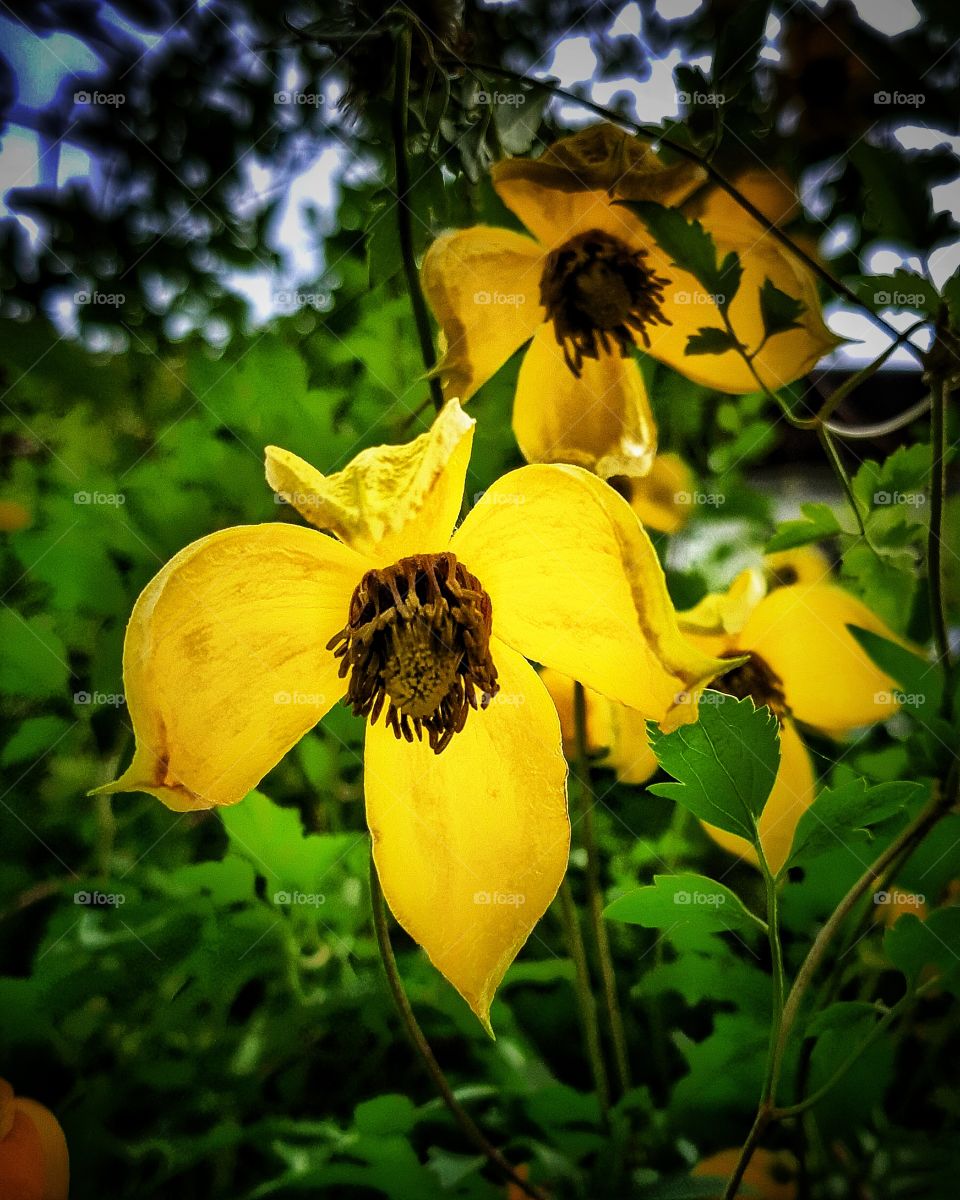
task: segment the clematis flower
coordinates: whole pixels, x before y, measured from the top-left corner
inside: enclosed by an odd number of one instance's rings
[[[764,571],[749,568],[738,575],[726,592],[708,595],[693,609],[679,615],[680,628],[706,652],[728,660],[749,654],[747,661],[713,680],[712,689],[769,706],[780,722],[781,766],[759,823],[760,838],[769,866],[776,872],[786,861],[798,820],[815,798],[815,777],[811,761],[798,730],[798,723],[839,739],[855,729],[889,718],[896,710],[895,683],[876,667],[845,627],[850,623],[892,639],[893,633],[861,601],[827,579],[827,565],[813,578],[815,556],[803,550],[768,556]],[[609,748],[602,765],[612,768],[624,782],[643,783],[658,769],[640,715],[622,712],[610,699],[586,690],[588,748],[594,751]],[[545,679],[572,745],[573,680],[551,672]],[[757,855],[749,841],[704,823],[705,829],[718,844],[757,866]],[[798,578],[804,581],[777,585],[777,573]]]
[[[0,1196],[13,1200],[67,1200],[69,1188],[69,1154],[62,1128],[51,1111],[37,1101],[17,1096],[9,1083],[0,1078]]]
[[[538,159],[508,159],[493,166],[493,187],[530,234],[482,225],[441,235],[428,250],[422,269],[423,288],[441,326],[446,347],[439,367],[446,395],[468,400],[516,351],[529,342],[520,370],[513,410],[513,429],[527,461],[572,462],[605,476],[647,474],[656,452],[656,430],[642,378],[632,355],[636,346],[697,382],[731,394],[757,391],[757,380],[736,351],[690,357],[685,352],[689,335],[704,327],[723,328],[717,304],[690,274],[677,268],[652,237],[643,222],[619,201],[652,200],[671,207],[684,202],[705,179],[701,167],[685,162],[668,165],[648,147],[612,125],[600,124],[558,141]],[[837,341],[822,321],[814,276],[753,221],[738,221],[725,212],[707,225],[721,255],[737,250],[743,267],[742,284],[729,309],[733,327],[763,382],[774,390],[803,376]],[[765,280],[804,304],[798,327],[764,341],[758,294]]]
[[[407,445],[367,448],[338,473],[326,477],[298,457],[275,447],[267,448],[267,479],[314,527],[268,524],[221,530],[183,549],[149,583],[133,609],[124,650],[125,691],[137,739],[132,765],[105,791],[145,790],[178,812],[238,803],[341,696],[367,723],[363,787],[376,867],[390,910],[489,1029],[489,1004],[505,971],[554,896],[566,868],[569,837],[563,758],[556,710],[526,657],[583,678],[592,687],[670,727],[696,717],[675,699],[679,689],[698,692],[723,665],[682,638],[654,550],[632,511],[605,483],[578,467],[526,466],[497,480],[455,533],[475,425],[452,400],[427,432]]]

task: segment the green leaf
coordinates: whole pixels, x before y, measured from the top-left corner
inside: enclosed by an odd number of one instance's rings
[[[695,333],[689,335],[684,351],[685,356],[713,354],[720,354],[736,348],[738,344],[736,339],[726,330],[714,327],[702,327]]]
[[[674,875],[655,875],[653,885],[630,892],[612,902],[604,911],[606,918],[651,928],[671,928],[679,924],[691,924],[710,932],[717,932],[734,930],[753,933],[766,931],[765,923],[746,908],[738,896],[726,886],[704,876],[693,873],[682,873]]]
[[[833,510],[826,504],[818,502],[809,502],[801,505],[802,518],[790,520],[780,524],[776,532],[766,545],[767,553],[791,549],[837,535],[845,532]]]
[[[653,785],[649,791],[677,801],[701,819],[751,841],[756,841],[756,824],[772,788],[779,765],[779,727],[776,719],[767,707],[756,708],[751,698],[741,700],[708,690],[701,701],[698,721],[667,734],[649,726],[651,746],[662,768],[679,782]]]
[[[899,813],[912,811],[926,800],[929,789],[923,784],[907,781],[883,783],[870,787],[860,778],[822,791],[798,822],[787,867],[810,861],[826,851],[845,845],[849,846],[854,835],[858,842],[868,843],[873,840],[873,828]]]
[[[923,922],[912,912],[901,916],[887,931],[884,938],[884,949],[888,958],[914,986],[921,981],[921,975],[927,967],[933,966],[938,969],[942,985],[956,995],[960,995],[960,905],[937,909]]]
[[[742,275],[742,269],[737,252],[729,252],[719,264],[713,236],[696,219],[688,220],[677,208],[669,208],[650,201],[622,202],[642,220],[657,243],[670,258],[674,265],[692,274],[708,293],[713,296],[721,311],[726,311],[738,291]]]
[[[801,327],[797,319],[805,310],[805,304],[777,288],[769,278],[765,279],[760,291],[760,312],[763,323],[765,340],[776,334]]]

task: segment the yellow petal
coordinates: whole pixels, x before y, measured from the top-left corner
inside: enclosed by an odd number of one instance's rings
[[[190,545],[175,556],[147,586],[136,603],[127,630],[124,651],[124,690],[137,741],[133,761],[122,777],[100,791],[145,791],[179,812],[232,804],[242,799],[344,692],[337,661],[324,646],[346,621],[351,594],[368,565],[352,550],[313,530],[281,523],[225,529]]]
[[[896,684],[872,662],[845,627],[851,623],[897,641],[890,629],[858,599],[834,584],[783,586],[768,594],[751,615],[738,639],[741,649],[758,654],[782,680],[786,701],[796,719],[827,732],[839,734],[889,717],[897,710],[891,696]]]
[[[591,469],[601,476],[644,474],[651,468],[656,447],[656,429],[642,377],[633,358],[622,358],[618,352],[584,360],[581,378],[576,378],[564,361],[562,348],[556,343],[552,323],[539,328],[525,356],[519,374],[513,410],[513,429],[523,456],[530,462],[565,462]]]
[[[269,445],[266,451],[266,475],[272,489],[290,501],[311,524],[330,531],[376,565],[387,565],[406,555],[444,550],[460,511],[475,422],[465,415],[456,401],[449,401],[428,431],[407,443],[365,448],[341,471],[326,477],[294,454]]]
[[[725,592],[709,593],[692,608],[678,614],[680,628],[685,633],[709,636],[722,636],[727,642],[730,635],[738,634],[765,594],[766,586],[763,573],[754,568],[746,568],[737,575]]]
[[[672,282],[666,287],[662,311],[672,324],[648,327],[649,353],[699,384],[736,395],[761,390],[757,379],[774,391],[804,376],[821,357],[837,346],[840,340],[824,325],[814,274],[769,235],[749,236],[739,226],[711,226],[719,258],[734,250],[739,253],[743,272],[740,285],[728,313],[736,336],[752,355],[755,374],[735,350],[709,355],[685,355],[688,337],[702,328],[724,328],[716,303],[690,274],[677,268],[659,247],[651,251],[651,266]],[[767,278],[781,291],[806,305],[798,320],[799,328],[775,334],[757,353],[764,337],[759,301],[760,289]]]
[[[610,200],[654,200],[664,205],[680,204],[706,177],[701,168],[687,161],[668,165],[645,143],[610,124],[597,124],[556,142],[537,159],[509,159],[494,165],[492,172],[494,186],[503,201],[541,242],[550,247],[588,229],[601,229],[616,234],[635,227],[625,209],[615,209]]]
[[[600,766],[614,771],[623,783],[643,783],[657,771],[657,761],[650,747],[645,720],[639,712],[609,699],[588,688],[584,688],[587,753],[598,758]],[[565,754],[572,762],[577,755],[574,691],[575,683],[571,678],[549,668],[543,668],[539,674],[558,710]]]
[[[815,778],[810,756],[799,735],[793,722],[787,719],[780,730],[780,746],[781,756],[779,770],[759,823],[760,840],[770,869],[776,873],[784,863],[789,853],[798,821],[815,798]],[[745,860],[758,865],[756,853],[751,843],[738,836],[704,823],[704,827],[716,843]]]
[[[782,171],[765,167],[749,168],[731,180],[734,187],[744,196],[770,221],[779,226],[784,226],[802,215],[802,207],[794,186]],[[711,184],[696,194],[685,208],[687,215],[696,218],[707,227],[718,224],[750,226],[754,236],[763,233],[763,226],[750,216],[742,206],[721,187]]]
[[[471,712],[463,729],[438,756],[424,743],[400,741],[381,723],[367,729],[365,760],[365,796],[377,871],[391,912],[470,1006],[489,1032],[489,1007],[502,977],[555,895],[567,866],[569,839],[564,763],[556,710],[532,667],[507,647],[495,641],[490,645],[502,690],[485,711]]]
[[[690,469],[678,455],[666,453],[655,458],[648,474],[630,479],[611,481],[628,500],[644,527],[671,534],[676,533],[684,524],[692,511],[695,488],[695,479]]]
[[[492,600],[494,633],[530,659],[554,668],[670,727],[696,720],[696,699],[703,685],[731,665],[701,654],[681,636],[660,565],[651,543],[629,506],[609,485],[580,468],[563,465],[525,466],[500,478],[481,499],[452,539],[451,548],[481,582]]]
[[[441,235],[430,247],[423,262],[421,277],[422,287],[441,327],[445,343],[440,369],[445,395],[466,401],[488,380],[533,333],[544,318],[539,289],[543,265],[543,250],[530,238],[515,232],[484,225]]]
[[[771,553],[764,557],[763,564],[769,588],[798,584],[806,585],[828,581],[831,573],[831,565],[827,556],[816,546],[804,546],[793,549]]]

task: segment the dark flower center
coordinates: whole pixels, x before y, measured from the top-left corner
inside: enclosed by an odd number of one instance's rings
[[[464,726],[470,709],[485,708],[500,687],[489,647],[492,623],[492,603],[479,582],[451,553],[405,557],[388,567],[367,571],[351,598],[347,624],[327,645],[340,660],[340,678],[350,675],[346,700],[356,714],[375,722],[386,707],[385,721],[398,738],[422,740],[424,730],[431,748],[439,754]]]
[[[751,652],[748,661],[741,666],[734,668],[712,681],[710,688],[741,699],[751,697],[757,706],[768,706],[781,725],[789,712],[781,680],[763,658]],[[737,653],[721,657],[740,657]]]
[[[554,326],[557,341],[563,348],[565,362],[576,377],[580,377],[584,358],[599,359],[600,351],[610,353],[614,344],[624,358],[628,355],[638,333],[645,346],[651,345],[646,326],[671,323],[662,313],[663,290],[671,281],[656,274],[646,262],[647,254],[600,230],[591,230],[566,242],[548,256],[540,282],[540,300]]]

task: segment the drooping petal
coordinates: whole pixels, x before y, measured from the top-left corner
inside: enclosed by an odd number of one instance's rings
[[[642,377],[633,358],[623,358],[616,352],[585,360],[579,380],[565,363],[562,348],[556,343],[552,323],[540,327],[526,353],[519,374],[513,410],[513,428],[521,451],[528,462],[565,462],[585,467],[602,476],[646,474],[652,464],[656,447],[656,429]]]
[[[743,273],[739,288],[730,305],[729,314],[736,337],[754,357],[752,371],[740,354],[731,349],[720,354],[686,355],[687,338],[702,328],[724,329],[716,302],[690,274],[677,268],[660,248],[650,250],[651,266],[672,282],[665,290],[662,311],[671,324],[648,327],[650,354],[696,382],[727,393],[742,394],[760,390],[760,381],[774,391],[804,376],[820,358],[837,346],[840,340],[824,324],[814,275],[768,233],[753,238],[734,226],[716,226],[711,229],[720,259],[731,251],[739,252]],[[766,280],[805,306],[797,319],[800,327],[775,334],[758,350],[765,337],[758,296]]]
[[[561,465],[525,466],[500,478],[485,494],[454,536],[450,547],[480,580],[492,600],[494,633],[527,657],[558,670],[670,727],[697,719],[696,695],[714,675],[730,668],[730,664],[704,655],[682,638],[655,551],[631,508],[609,485],[579,467]]]
[[[344,693],[336,660],[325,644],[346,622],[351,594],[369,564],[349,548],[313,530],[281,523],[225,529],[190,545],[174,557],[140,594],[128,625],[124,650],[124,690],[137,741],[133,761],[121,777],[100,791],[145,791],[179,812],[232,804],[242,799]]]
[[[610,124],[596,124],[555,142],[537,159],[512,158],[495,164],[492,170],[494,186],[503,201],[545,246],[554,246],[579,233],[598,228],[621,236],[636,226],[626,210],[612,206],[612,200],[654,200],[665,205],[679,204],[706,178],[702,168],[686,161],[668,164],[646,144]]]
[[[532,239],[516,232],[485,226],[479,226],[444,234],[432,243],[424,259],[421,275],[422,287],[443,331],[445,347],[440,366],[445,395],[465,402],[487,381],[534,332],[544,318],[539,288],[543,265],[543,249]]]
[[[691,514],[694,501],[695,481],[691,470],[678,455],[667,453],[657,455],[646,475],[622,481],[611,481],[628,500],[644,527],[671,534],[676,533],[685,523]]]
[[[429,430],[406,444],[371,447],[360,452],[342,471],[325,476],[296,455],[269,445],[266,451],[266,472],[269,485],[292,504],[312,525],[328,530],[376,565],[389,564],[406,555],[444,550],[460,511],[475,422],[464,414],[457,401],[449,401]]]
[[[755,609],[738,638],[741,649],[758,654],[782,680],[787,703],[796,719],[826,732],[838,734],[890,717],[896,711],[894,682],[873,663],[845,627],[850,623],[897,641],[888,627],[857,598],[834,584],[782,586],[767,595]]]
[[[650,746],[644,718],[638,711],[610,700],[589,688],[584,688],[587,751],[598,758],[598,765],[614,771],[621,782],[642,784],[657,771],[657,761]],[[565,755],[572,762],[577,756],[574,681],[557,671],[545,667],[539,674],[553,700],[559,715]]]
[[[489,1007],[502,977],[555,895],[566,869],[570,834],[565,791],[566,771],[556,710],[532,667],[506,646],[494,640],[491,649],[502,689],[485,711],[471,712],[463,729],[438,756],[425,743],[400,741],[382,722],[367,729],[365,760],[365,795],[375,863],[386,900],[397,920],[425,950],[433,963],[464,998],[489,1032]]]
[[[811,758],[793,722],[787,718],[780,729],[780,767],[759,823],[760,840],[770,869],[776,873],[787,859],[798,820],[815,799],[815,779]],[[757,866],[758,860],[753,844],[738,836],[705,823],[704,828],[719,845]]]
[[[827,582],[831,573],[831,565],[827,556],[816,546],[808,545],[764,555],[763,566],[770,589],[797,584],[803,585]]]

